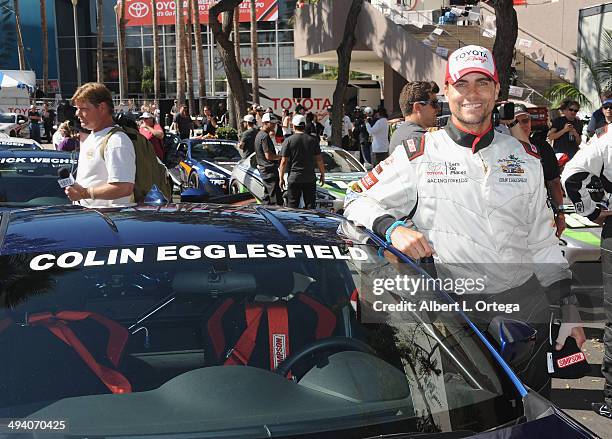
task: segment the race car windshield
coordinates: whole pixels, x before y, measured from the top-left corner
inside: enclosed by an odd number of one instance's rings
[[[0,124],[11,124],[15,123],[15,117],[11,115],[5,114],[0,114]]]
[[[206,142],[202,143],[193,143],[192,140],[191,153],[193,159],[199,161],[203,160],[212,161],[237,161],[241,159],[239,151],[231,144]]]
[[[227,243],[101,248],[0,256],[0,419],[64,419],[68,433],[77,437],[137,436],[176,437],[262,437],[267,429],[274,438],[331,432],[338,437],[359,431],[360,437],[397,432],[481,432],[517,419],[522,415],[521,395],[468,324],[454,313],[433,312],[384,313],[372,319],[363,312],[366,304],[377,297],[367,292],[374,278],[413,275],[409,268],[378,255],[376,249],[365,245],[280,243],[238,244]],[[36,249],[53,243],[36,241]]]
[[[51,159],[47,157],[12,157],[8,158],[0,158],[0,205],[7,204],[44,205],[71,204],[58,182],[58,169],[64,166],[70,167],[70,159],[53,159],[57,163],[51,163]]]
[[[360,163],[349,154],[344,151],[328,151],[322,150],[322,156],[326,172],[329,173],[339,173],[360,172],[364,172],[364,170]]]
[[[21,141],[17,139],[0,139],[0,151],[16,149],[27,150],[41,150],[40,146],[33,141]]]

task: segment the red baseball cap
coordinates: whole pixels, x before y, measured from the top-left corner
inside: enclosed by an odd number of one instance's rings
[[[453,84],[466,74],[475,72],[482,73],[488,76],[499,84],[499,79],[494,59],[492,53],[487,48],[474,45],[469,45],[458,49],[449,56],[446,68],[445,82]]]

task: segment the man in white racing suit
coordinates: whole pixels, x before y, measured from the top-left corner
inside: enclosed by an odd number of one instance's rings
[[[596,131],[596,135],[587,147],[579,150],[576,154],[565,166],[562,176],[562,181],[567,195],[575,206],[576,212],[599,224],[603,225],[601,236],[601,255],[604,295],[604,310],[606,317],[606,324],[604,328],[604,354],[601,370],[606,381],[604,387],[604,403],[593,403],[593,408],[598,414],[612,419],[612,219],[612,214],[606,203],[596,203],[589,194],[587,187],[593,176],[599,177],[603,187],[608,196],[612,193],[612,129],[607,125]]]
[[[543,325],[550,314],[548,308],[549,302],[562,304],[564,322],[570,320],[568,308],[576,306],[560,299],[570,296],[571,273],[555,236],[553,212],[548,206],[540,160],[535,147],[494,131],[491,116],[499,91],[499,81],[492,54],[487,48],[466,45],[449,56],[444,90],[452,115],[445,129],[404,140],[392,155],[350,188],[345,201],[345,216],[356,223],[369,228],[405,254],[415,259],[433,256],[437,272],[453,278],[482,278],[486,280],[486,294],[506,295],[506,299],[527,296],[528,302],[521,303],[521,314],[507,317],[525,320],[534,326]],[[524,371],[516,371],[522,379],[535,390],[546,394],[550,387],[544,344],[549,332],[541,330],[534,358]],[[580,325],[565,325],[557,341],[557,350],[562,346],[570,331],[580,346],[584,341],[584,333]],[[538,283],[546,289],[546,294],[533,294]]]

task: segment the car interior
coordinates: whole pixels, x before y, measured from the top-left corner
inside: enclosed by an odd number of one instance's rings
[[[231,382],[245,380],[241,389],[264,405],[288,391],[322,409],[323,405],[313,395],[347,403],[353,411],[356,404],[399,404],[419,407],[442,390],[448,408],[488,401],[502,390],[489,365],[465,366],[478,348],[465,325],[451,331],[421,324],[367,323],[359,319],[358,272],[344,260],[288,259],[247,259],[183,260],[179,262],[105,265],[79,269],[27,270],[28,258],[22,255],[0,257],[0,266],[14,274],[0,280],[0,350],[8,352],[0,366],[0,417],[28,416],[33,413],[50,416],[77,406],[84,420],[94,410],[113,410],[109,399],[95,399],[107,395],[123,394],[146,412],[152,398],[163,406],[171,395],[186,399],[205,384],[210,387],[219,379],[225,384],[209,389],[211,398]],[[269,391],[259,394],[255,388],[268,380]],[[237,395],[224,393],[215,397],[229,401]],[[444,345],[452,346],[453,355],[446,357]],[[286,381],[299,384],[283,391]]]

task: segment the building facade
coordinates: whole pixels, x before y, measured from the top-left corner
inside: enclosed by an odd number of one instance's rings
[[[294,39],[291,18],[294,12],[296,0],[278,0],[271,2],[277,4],[278,12],[266,21],[258,21],[258,49],[259,77],[264,78],[296,78],[311,77],[324,71],[323,67],[317,64],[299,61],[294,56]],[[75,54],[75,43],[72,4],[66,0],[55,0],[58,55],[62,94],[69,97],[78,84]],[[142,73],[145,67],[153,67],[153,44],[152,25],[131,25],[127,24],[126,39],[128,85],[128,97],[147,98],[141,89]],[[77,9],[82,83],[96,80],[97,17],[95,0],[80,0]],[[114,1],[104,1],[103,24],[104,82],[115,93],[119,92],[117,52],[117,27]],[[161,73],[161,86],[162,98],[174,98],[176,93],[176,65],[175,26],[170,24],[158,25]],[[205,66],[204,79],[206,84],[207,96],[223,96],[226,90],[225,73],[213,42],[212,32],[206,24],[201,26]],[[251,76],[250,23],[244,21],[240,26],[241,53],[239,62],[245,79]],[[200,80],[194,48],[192,41],[194,84],[198,84]],[[158,10],[174,5],[174,0],[157,1]],[[201,5],[212,3],[207,0],[199,0]],[[133,5],[134,0],[128,0],[127,6]],[[151,2],[142,0],[140,4]],[[194,89],[197,98],[197,85]]]
[[[34,71],[39,81],[43,77],[42,54],[42,34],[40,1],[27,0],[19,2],[22,36],[25,50],[24,55],[26,69]],[[0,0],[0,70],[19,70],[14,5],[13,0]],[[57,57],[55,7],[55,0],[46,0],[46,8],[49,58],[48,63],[49,72],[50,92],[52,94],[59,89]]]

